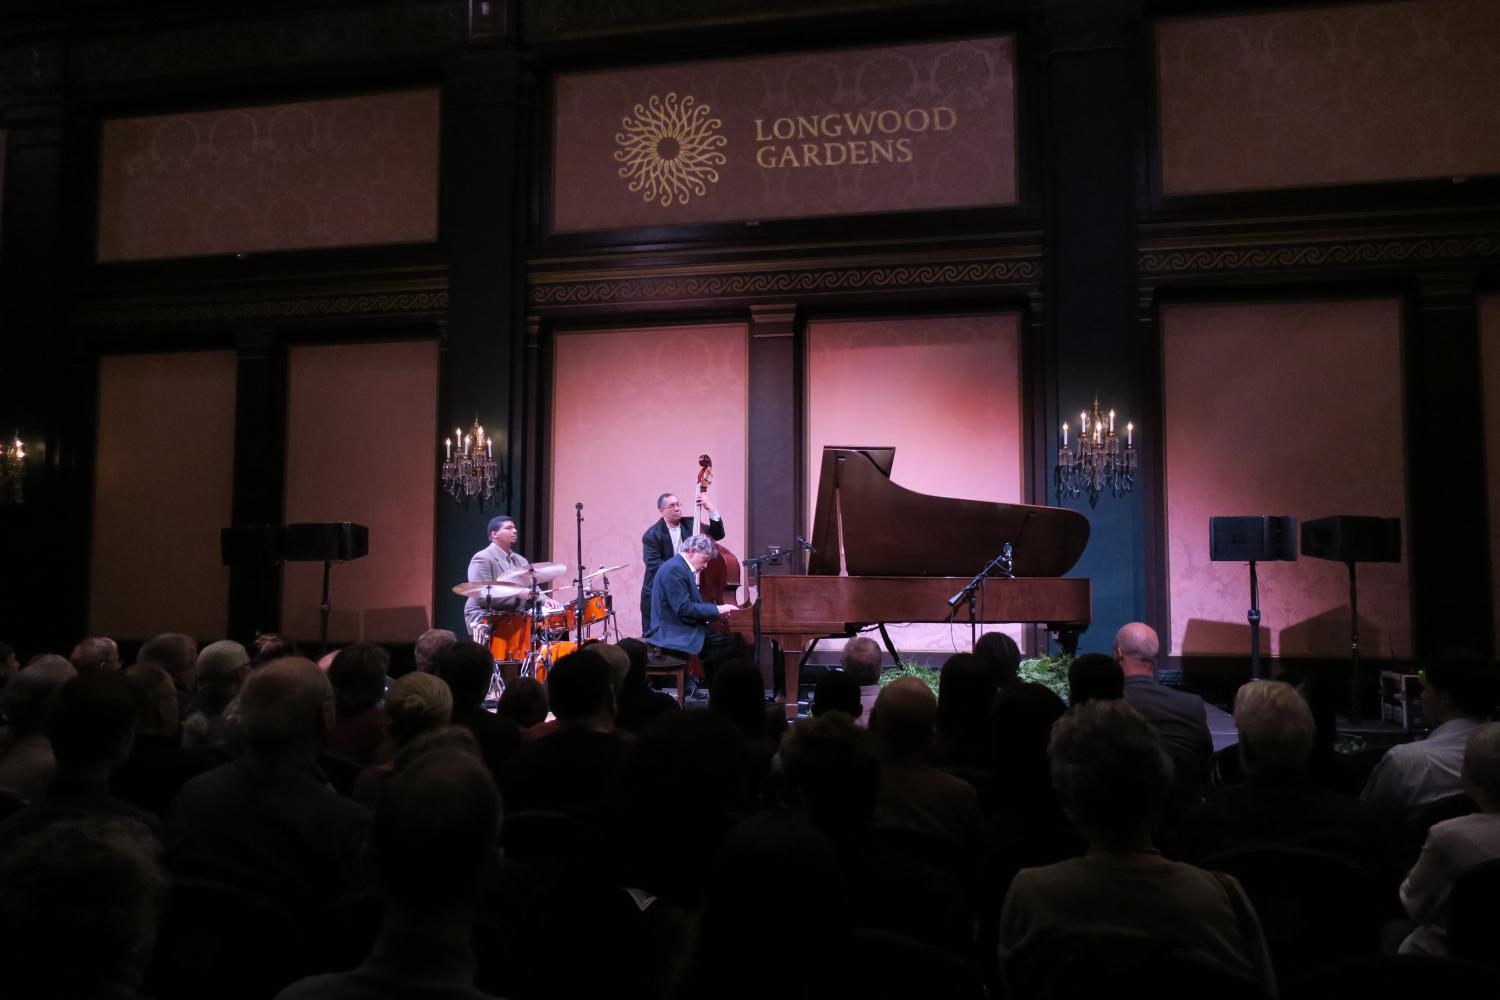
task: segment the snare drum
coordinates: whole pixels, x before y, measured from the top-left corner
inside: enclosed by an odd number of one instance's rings
[[[532,625],[530,615],[520,612],[505,612],[485,614],[485,623],[490,633],[489,647],[493,659],[497,661],[522,660],[529,652]]]
[[[569,605],[564,608],[546,612],[543,617],[543,627],[547,633],[562,633],[574,627],[575,614],[573,606]]]

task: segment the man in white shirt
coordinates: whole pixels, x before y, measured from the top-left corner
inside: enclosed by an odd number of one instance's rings
[[[1360,797],[1371,804],[1401,809],[1410,816],[1435,801],[1463,792],[1462,773],[1465,745],[1471,733],[1492,715],[1497,697],[1497,674],[1494,662],[1468,650],[1439,653],[1424,669],[1421,699],[1425,722],[1433,728],[1426,739],[1393,747],[1375,766]]]

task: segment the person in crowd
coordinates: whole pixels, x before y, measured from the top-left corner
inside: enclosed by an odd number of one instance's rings
[[[135,701],[136,719],[135,739],[129,755],[111,778],[110,789],[113,794],[159,818],[165,815],[170,802],[188,781],[219,763],[217,759],[181,745],[175,686],[167,672],[152,663],[137,663],[126,670],[124,675],[130,684]]]
[[[368,829],[368,811],[332,790],[317,764],[318,753],[334,724],[334,692],[326,676],[309,659],[287,658],[263,665],[248,678],[240,695],[241,719],[248,750],[241,758],[192,779],[176,797],[165,827],[166,861],[174,873],[217,881],[271,898],[301,917],[327,905],[348,883]]]
[[[860,726],[866,725],[879,693],[879,680],[883,664],[883,655],[879,644],[865,636],[858,636],[848,641],[841,652],[840,660],[843,671],[851,676],[859,685],[862,712],[856,720]]]
[[[1303,845],[1337,853],[1379,872],[1387,863],[1374,810],[1352,797],[1328,791],[1311,782],[1307,766],[1317,735],[1311,709],[1295,687],[1278,680],[1251,681],[1240,688],[1234,702],[1238,749],[1247,782],[1228,787],[1182,817],[1177,828],[1174,853],[1193,862],[1223,850],[1258,844]]]
[[[653,689],[649,684],[646,672],[649,648],[645,642],[637,638],[622,638],[617,647],[628,656],[629,666],[618,695],[617,727],[625,732],[639,733],[656,718],[680,709],[677,700],[670,694]]]
[[[627,736],[616,729],[614,696],[610,668],[605,658],[589,648],[582,648],[559,659],[547,676],[549,702],[559,724],[555,730],[539,739],[525,742],[507,763],[502,789],[508,809],[551,809],[567,812],[587,821],[596,819],[629,744]]]
[[[225,639],[207,645],[198,655],[198,702],[200,713],[184,721],[183,744],[188,748],[227,757],[230,753],[230,708],[251,668],[249,652],[237,641]]]
[[[657,509],[660,516],[642,536],[644,571],[641,596],[642,633],[650,637],[653,625],[652,614],[652,590],[657,571],[679,551],[683,540],[699,532],[714,540],[722,540],[725,536],[725,529],[720,514],[706,495],[702,493],[697,494],[696,506],[709,516],[706,522],[683,516],[682,505],[674,493],[663,493],[657,498]]]
[[[415,668],[421,672],[432,672],[434,659],[444,650],[452,646],[458,639],[450,629],[433,628],[426,631],[417,639],[414,649]]]
[[[1491,717],[1497,702],[1497,673],[1494,661],[1468,650],[1443,651],[1425,663],[1421,700],[1424,722],[1432,729],[1426,739],[1392,747],[1375,765],[1364,787],[1361,798],[1375,806],[1400,811],[1409,816],[1437,800],[1462,793],[1463,752],[1470,734]]]
[[[13,646],[5,642],[0,642],[0,690],[3,690],[21,669],[21,665],[17,657]]]
[[[1020,664],[1022,657],[1021,652],[1014,639],[1005,632],[986,632],[979,637],[973,648],[973,655],[989,666],[993,674],[997,688],[1005,688],[1018,682]]]
[[[816,718],[831,711],[841,711],[856,721],[862,717],[864,710],[861,700],[861,686],[853,675],[841,669],[827,672],[818,680],[810,713]]]
[[[485,765],[470,753],[451,748],[432,748],[406,763],[389,778],[374,812],[370,841],[375,878],[383,903],[384,919],[370,956],[358,967],[347,972],[310,977],[293,984],[278,994],[279,1000],[374,1000],[378,998],[441,997],[447,1000],[482,1000],[489,996],[473,987],[477,964],[469,943],[485,891],[496,881],[500,862],[498,843],[502,820],[501,802]],[[435,680],[427,674],[412,675]]]
[[[1234,878],[1164,859],[1152,845],[1152,830],[1169,794],[1172,764],[1159,731],[1126,701],[1092,701],[1069,711],[1055,725],[1049,746],[1052,776],[1067,812],[1090,845],[1085,857],[1021,871],[1010,885],[1001,914],[998,953],[1002,962],[1053,933],[1086,927],[1131,931],[1183,949],[1257,983],[1269,995],[1275,995],[1275,984],[1264,935],[1249,901]]]
[[[157,923],[166,895],[166,882],[157,857],[160,849],[149,831],[141,824],[128,819],[95,817],[57,822],[35,830],[0,853],[0,939],[5,953],[3,991],[8,1000],[128,1000],[135,995],[153,951]]]
[[[336,718],[325,752],[366,767],[380,759],[385,737],[385,720],[381,702],[384,696],[390,659],[386,649],[374,643],[362,641],[340,650],[326,672],[335,694]]]
[[[1155,727],[1167,741],[1189,750],[1206,764],[1212,753],[1212,740],[1208,727],[1204,703],[1198,696],[1162,685],[1156,678],[1156,663],[1160,642],[1154,629],[1140,622],[1131,622],[1121,627],[1115,637],[1114,656],[1124,674],[1124,699]]]
[[[923,763],[935,741],[939,702],[925,683],[914,677],[902,677],[882,688],[869,722],[869,730],[875,738],[882,762],[876,817],[878,822],[917,829],[947,838],[961,848],[977,852],[983,840],[983,818],[977,792],[969,783]]]
[[[3,707],[9,726],[0,742],[0,789],[11,791],[27,801],[35,801],[41,797],[56,772],[55,755],[46,731],[57,693],[66,682],[77,676],[77,670],[63,657],[50,654],[35,660],[17,673],[4,690]]]
[[[973,654],[956,653],[946,660],[940,670],[935,743],[928,756],[928,761],[940,766],[965,768],[987,773],[992,769],[991,711],[999,687],[992,667]]]
[[[550,712],[546,687],[532,676],[516,677],[507,685],[498,702],[496,714],[501,717],[511,719],[523,733],[544,721]]]
[[[381,762],[368,766],[361,771],[354,786],[353,799],[368,806],[374,804],[379,790],[394,771],[393,757],[419,736],[448,724],[453,715],[453,696],[449,685],[442,679],[430,673],[413,671],[398,678],[387,693],[385,702],[386,746],[381,754]]]
[[[1399,896],[1415,928],[1400,945],[1400,952],[1447,955],[1447,926],[1448,906],[1454,883],[1465,872],[1483,862],[1500,856],[1500,723],[1488,722],[1469,731],[1460,775],[1464,789],[1480,811],[1434,824],[1430,829],[1420,857],[1401,885]]]
[[[177,688],[178,707],[180,718],[185,719],[198,710],[197,700],[198,672],[198,644],[192,637],[181,633],[163,633],[147,641],[138,652],[136,659],[137,663],[152,663],[164,669],[172,678]]]
[[[251,658],[250,665],[252,670],[266,663],[279,659],[300,656],[296,641],[286,634],[274,632],[257,633],[253,639],[249,650]]]
[[[1092,700],[1112,700],[1124,697],[1124,675],[1119,663],[1112,657],[1099,653],[1084,653],[1072,660],[1068,667],[1069,705],[1077,706]]]
[[[68,658],[78,672],[82,673],[92,670],[116,671],[121,668],[118,647],[114,639],[106,637],[89,637],[79,641]]]
[[[453,705],[452,722],[468,729],[478,742],[485,762],[498,784],[505,763],[521,744],[521,731],[513,719],[486,711],[483,704],[490,687],[494,665],[489,652],[483,646],[468,640],[455,640],[435,655],[429,669],[447,684],[452,693]]]

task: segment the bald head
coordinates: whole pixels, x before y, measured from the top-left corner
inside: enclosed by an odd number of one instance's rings
[[[870,715],[869,728],[887,758],[893,761],[915,760],[929,748],[934,738],[938,707],[937,698],[924,682],[914,677],[902,677],[882,688]]]
[[[1148,625],[1138,622],[1131,622],[1121,627],[1115,637],[1114,655],[1126,677],[1137,676],[1154,676],[1159,644],[1157,633]]]
[[[241,719],[250,748],[258,754],[277,758],[316,756],[325,734],[332,724],[333,691],[327,677],[312,661],[297,656],[268,662],[246,680],[240,696]]]

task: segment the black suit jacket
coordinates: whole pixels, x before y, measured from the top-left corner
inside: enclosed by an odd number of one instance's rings
[[[643,597],[649,598],[656,573],[662,564],[677,554],[671,542],[671,536],[663,517],[658,519],[644,534],[642,540],[645,569],[642,590]],[[703,532],[717,541],[726,537],[722,518],[717,520],[710,518]],[[681,521],[682,538],[688,538],[695,531],[695,518],[685,517]],[[649,628],[649,621],[643,623],[643,627]]]

